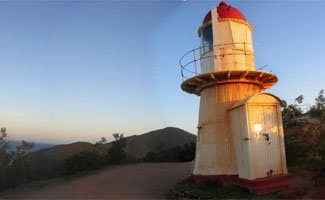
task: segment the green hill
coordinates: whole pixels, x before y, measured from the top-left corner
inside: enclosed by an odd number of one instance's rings
[[[112,143],[108,143],[101,145],[94,146],[96,145],[86,142],[78,142],[69,144],[60,145],[30,153],[28,157],[29,174],[32,179],[43,179],[55,177],[64,174],[64,161],[65,159],[82,151],[96,150],[103,154],[105,154]],[[143,134],[126,137],[126,151],[128,156],[138,160],[143,158],[149,151],[159,151],[192,142],[195,142],[196,136],[181,129],[170,127],[167,128],[156,130]]]

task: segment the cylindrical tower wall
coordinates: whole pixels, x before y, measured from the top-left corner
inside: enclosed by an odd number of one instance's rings
[[[255,70],[255,61],[253,43],[252,35],[253,29],[251,25],[246,21],[237,19],[225,18],[222,19],[218,17],[217,8],[211,9],[212,17],[211,22],[202,25],[199,29],[199,34],[201,38],[201,44],[203,47],[201,53],[200,63],[201,65],[201,73],[214,72],[218,71],[239,70]]]
[[[215,60],[215,68],[217,71],[232,70],[255,70],[254,53],[252,35],[252,29],[250,25],[246,22],[241,21],[237,20],[228,19],[224,20],[213,21],[214,44]]]
[[[201,92],[200,109],[199,116],[198,131],[197,148],[193,175],[228,175],[237,174],[235,152],[230,127],[229,114],[228,109],[237,101],[262,91],[259,86],[251,83],[229,83],[227,84],[221,84],[206,88]]]
[[[225,18],[221,19],[218,14],[217,9],[219,8],[213,8],[211,14],[212,12],[212,27],[214,52],[216,56],[214,62],[216,71],[233,70],[255,70],[254,54],[252,34],[252,29],[251,25],[247,22],[243,20],[237,19]]]

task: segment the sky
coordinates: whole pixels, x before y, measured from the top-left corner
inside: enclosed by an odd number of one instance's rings
[[[10,139],[22,139],[35,142],[64,143],[79,141],[97,141],[101,136],[111,140],[112,133],[118,132],[128,136],[170,126],[181,128],[195,134],[198,119],[199,97],[185,93],[179,88],[182,81],[180,73],[179,59],[187,51],[200,45],[197,30],[207,12],[213,7],[218,5],[219,1],[80,1],[20,2],[0,2],[0,71],[1,75],[0,94],[0,127],[6,127]],[[254,45],[257,68],[267,65],[266,70],[275,73],[280,81],[268,91],[291,103],[302,93],[307,106],[314,103],[314,99],[320,90],[325,88],[325,63],[324,58],[325,34],[324,17],[325,1],[227,1],[232,5],[240,9],[254,28]]]

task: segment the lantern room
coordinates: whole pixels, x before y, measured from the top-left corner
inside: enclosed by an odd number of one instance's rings
[[[233,70],[254,70],[255,68],[252,35],[252,27],[246,20],[245,16],[237,9],[224,2],[221,2],[218,7],[212,9],[205,17],[201,26],[199,27],[198,32],[201,42],[200,56],[201,60],[201,73],[212,72],[210,71]]]

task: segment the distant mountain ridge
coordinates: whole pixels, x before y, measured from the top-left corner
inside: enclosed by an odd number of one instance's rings
[[[183,145],[187,143],[195,142],[196,136],[190,133],[178,128],[171,127],[167,127],[163,129],[154,130],[144,134],[138,135],[134,135],[126,138],[126,151],[127,155],[137,159],[141,159],[150,151],[159,151],[171,148],[179,145]],[[111,142],[106,145],[111,145]]]
[[[43,149],[49,148],[55,146],[56,144],[43,143],[33,142],[34,146],[32,150],[31,151],[33,152]],[[11,151],[15,150],[17,146],[21,144],[21,140],[9,140],[9,143],[11,147],[10,146],[10,151]]]
[[[64,161],[65,159],[82,151],[87,151],[96,150],[103,154],[106,154],[112,142],[106,143],[102,145],[95,145],[88,142],[76,142],[71,144],[57,145],[49,148],[43,149],[33,152],[28,155],[28,161],[30,165],[31,174],[37,177],[34,179],[41,179],[54,177],[64,173]],[[171,127],[168,127],[152,131],[139,135],[133,135],[125,138],[126,140],[126,152],[128,156],[138,160],[144,158],[147,153],[159,151],[188,143],[195,142],[196,140],[196,136],[182,129]]]

